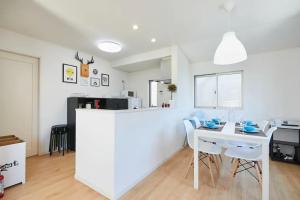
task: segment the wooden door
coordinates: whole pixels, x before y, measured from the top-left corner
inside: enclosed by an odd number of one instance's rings
[[[38,122],[37,124],[38,108],[38,68],[39,60],[36,58],[20,55],[3,51],[0,51],[0,136],[11,134],[13,134],[20,138],[26,142],[26,155],[30,156],[38,154],[38,139],[37,130]]]

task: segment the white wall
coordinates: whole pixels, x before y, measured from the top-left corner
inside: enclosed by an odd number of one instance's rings
[[[239,111],[234,111],[230,114],[232,121],[235,117],[238,121],[241,118],[247,118],[257,120],[276,118],[291,119],[296,119],[300,120],[300,95],[299,91],[300,85],[300,48],[293,48],[295,49],[290,49],[265,53],[249,56],[248,60],[242,63],[231,66],[217,66],[210,62],[200,63],[196,63],[192,65],[192,69],[193,75],[204,74],[218,72],[224,72],[236,70],[244,70],[243,85],[244,98],[243,105],[243,109]],[[218,115],[227,119],[229,113],[225,110],[217,110],[205,109],[205,112],[211,117]]]
[[[145,70],[134,72],[128,73],[128,89],[131,90],[137,91],[137,96],[142,99],[142,107],[149,107],[149,80],[156,80],[161,78],[161,72],[159,66],[156,67],[158,68],[153,68]]]
[[[191,76],[192,74],[190,65],[189,61],[180,48],[176,46],[173,46],[172,49],[171,67],[172,75],[172,83],[176,84],[177,88],[177,90],[174,96],[175,96],[176,103],[176,107],[185,111],[189,111],[192,110],[193,104],[193,92],[192,94],[193,88],[193,84]]]
[[[98,68],[100,73],[105,73],[110,74],[110,87],[102,87],[97,88],[88,86],[81,86],[78,84],[70,84],[62,82],[62,64],[66,63],[78,66],[79,68],[79,63],[73,58],[77,50],[68,49],[48,42],[42,41],[2,29],[0,29],[0,49],[8,51],[40,58],[40,67],[39,72],[40,76],[39,101],[39,153],[42,154],[48,152],[50,127],[55,124],[66,123],[67,99],[68,96],[73,93],[85,93],[91,96],[114,95],[114,94],[118,95],[122,88],[121,80],[127,80],[127,73],[114,70],[110,67],[110,63],[98,57],[95,57],[95,63],[92,65]],[[91,55],[89,55],[79,51],[81,56],[82,56],[86,59],[90,59]]]

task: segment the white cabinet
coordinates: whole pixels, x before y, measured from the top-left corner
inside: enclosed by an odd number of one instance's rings
[[[20,183],[25,183],[25,169],[26,147],[26,143],[23,141],[12,135],[10,136],[6,136],[0,137],[0,164],[1,168],[3,168],[7,170],[8,171],[1,171],[4,176],[4,186],[5,188]]]

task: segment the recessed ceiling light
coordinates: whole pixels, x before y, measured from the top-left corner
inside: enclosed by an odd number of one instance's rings
[[[103,41],[99,43],[97,44],[99,45],[97,45],[99,49],[105,52],[112,53],[116,53],[121,51],[122,49],[122,45],[120,43],[112,41]]]
[[[135,25],[132,26],[133,30],[138,30],[139,28],[139,26],[135,24]]]
[[[152,38],[151,41],[153,43],[157,42],[156,41],[156,38]]]

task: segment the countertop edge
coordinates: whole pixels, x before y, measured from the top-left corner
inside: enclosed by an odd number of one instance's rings
[[[150,108],[134,109],[119,110],[115,110],[99,109],[88,109],[82,108],[79,108],[75,109],[77,113],[77,111],[96,112],[111,113],[132,113],[141,112],[158,111],[171,111],[175,109],[173,108]]]

